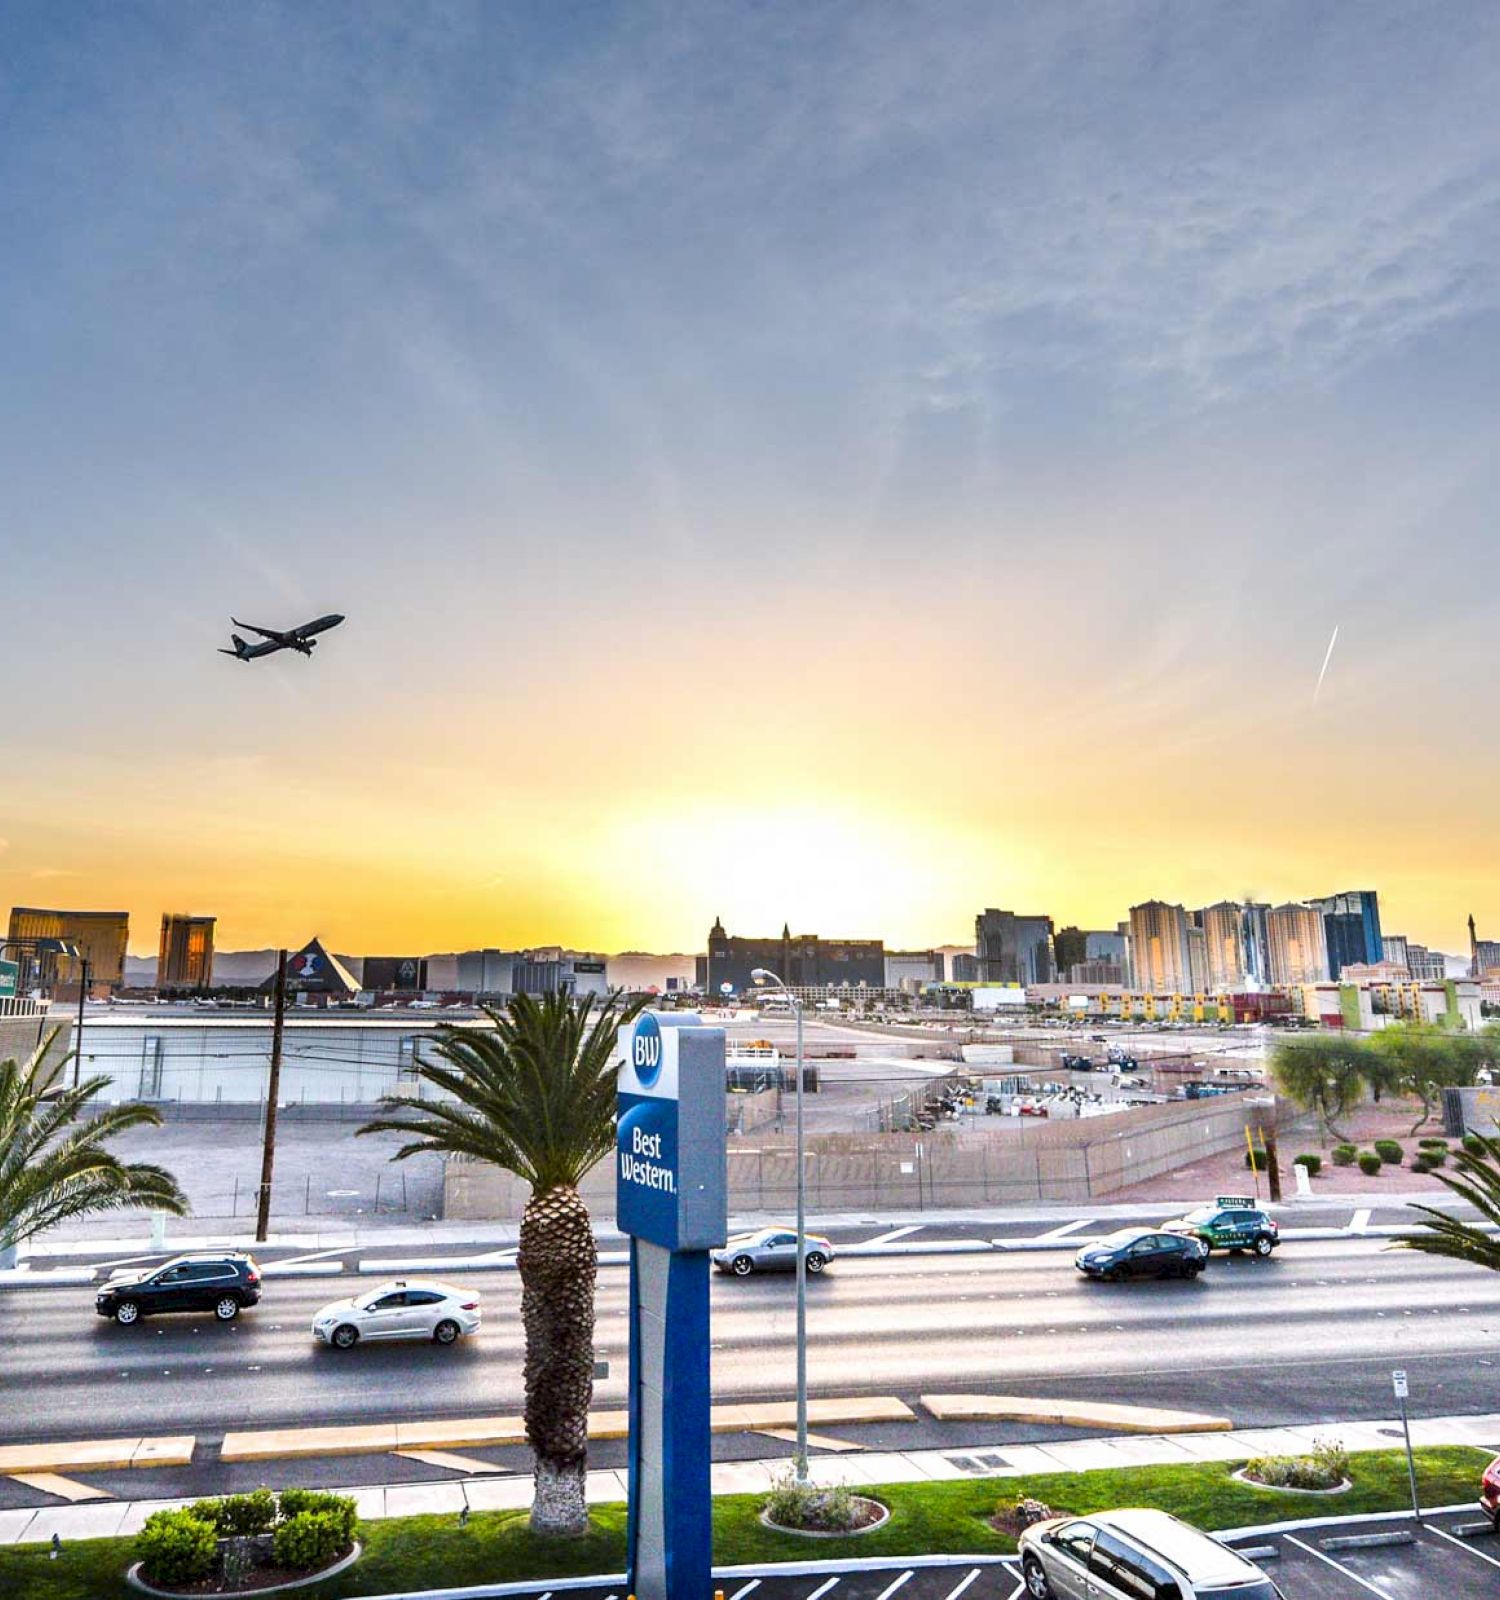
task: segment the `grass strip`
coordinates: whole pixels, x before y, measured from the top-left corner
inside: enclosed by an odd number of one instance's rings
[[[989,1526],[990,1515],[1024,1495],[1042,1500],[1059,1512],[1080,1513],[1132,1505],[1158,1507],[1210,1531],[1301,1517],[1401,1510],[1410,1504],[1404,1453],[1394,1450],[1351,1455],[1352,1489],[1334,1497],[1252,1489],[1231,1477],[1244,1462],[1182,1464],[1028,1476],[911,1483],[858,1489],[890,1506],[893,1515],[881,1530],[856,1538],[807,1540],[769,1530],[759,1522],[761,1495],[723,1496],[714,1501],[715,1562],[727,1566],[761,1562],[926,1554],[1000,1554],[1014,1551],[1015,1541]],[[325,1600],[414,1590],[617,1572],[624,1568],[625,1507],[595,1507],[589,1535],[574,1541],[544,1540],[530,1534],[525,1512],[474,1513],[462,1529],[454,1516],[420,1516],[365,1523],[359,1532],[366,1551],[354,1568],[327,1583],[301,1592]],[[0,1595],[9,1600],[114,1600],[133,1595],[122,1576],[132,1558],[130,1538],[69,1542],[54,1562],[46,1545],[0,1548]],[[1416,1450],[1419,1494],[1427,1506],[1475,1501],[1486,1451],[1453,1445]]]

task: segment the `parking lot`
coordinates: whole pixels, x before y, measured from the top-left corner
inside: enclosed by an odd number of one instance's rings
[[[1391,1600],[1489,1600],[1500,1593],[1500,1541],[1491,1532],[1472,1538],[1459,1537],[1456,1528],[1475,1526],[1481,1519],[1476,1511],[1433,1516],[1416,1530],[1410,1517],[1352,1521],[1330,1526],[1234,1539],[1233,1544],[1257,1561],[1279,1586],[1287,1600],[1367,1600],[1371,1594]],[[1366,1548],[1350,1548],[1343,1542],[1352,1538],[1413,1536],[1412,1542],[1385,1543]]]
[[[1500,1541],[1491,1532],[1465,1539],[1454,1530],[1479,1523],[1478,1511],[1459,1511],[1430,1517],[1417,1530],[1409,1517],[1357,1518],[1319,1527],[1236,1537],[1230,1542],[1263,1565],[1288,1600],[1458,1600],[1493,1600],[1500,1592]],[[1024,1600],[1025,1591],[1016,1557],[969,1560],[869,1561],[850,1571],[847,1563],[809,1563],[801,1567],[721,1569],[715,1576],[715,1587],[725,1600]],[[626,1600],[624,1584],[593,1581],[507,1587],[516,1600]],[[1404,1541],[1349,1549],[1342,1540],[1394,1537]]]

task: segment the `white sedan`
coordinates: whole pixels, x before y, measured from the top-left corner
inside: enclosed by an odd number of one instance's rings
[[[312,1333],[319,1341],[346,1350],[364,1340],[429,1339],[445,1346],[453,1343],[462,1335],[474,1335],[482,1324],[478,1293],[432,1281],[400,1280],[383,1284],[361,1295],[336,1301],[317,1312],[312,1321]]]

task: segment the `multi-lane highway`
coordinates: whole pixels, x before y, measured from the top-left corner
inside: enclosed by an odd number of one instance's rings
[[[1431,1414],[1493,1410],[1500,1371],[1500,1277],[1356,1239],[1288,1243],[1269,1261],[1216,1257],[1202,1280],[1105,1286],[1080,1280],[1067,1253],[843,1259],[810,1284],[810,1384],[814,1395],[973,1393],[1037,1394],[1160,1404],[1229,1414],[1241,1424],[1389,1415],[1389,1369],[1410,1371],[1416,1410]],[[228,1326],[204,1316],[173,1316],[123,1328],[94,1316],[90,1286],[36,1288],[0,1294],[0,1389],[12,1397],[3,1428],[6,1442],[130,1433],[192,1432],[209,1440],[232,1428],[519,1412],[523,1345],[517,1275],[498,1271],[465,1275],[484,1300],[485,1325],[479,1337],[446,1350],[423,1344],[364,1347],[345,1353],[318,1348],[308,1334],[312,1311],[333,1298],[373,1286],[370,1277],[268,1278],[262,1303]],[[713,1373],[717,1400],[784,1398],[792,1389],[794,1316],[791,1281],[768,1277],[714,1282]],[[597,1393],[601,1406],[624,1400],[626,1273],[605,1266],[598,1292],[598,1354],[613,1366]],[[903,1435],[913,1445],[934,1424]]]

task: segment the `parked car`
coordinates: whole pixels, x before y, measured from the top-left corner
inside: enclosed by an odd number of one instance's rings
[[[1028,1526],[1019,1539],[1025,1593],[1034,1600],[1140,1600],[1145,1595],[1170,1600],[1285,1600],[1279,1588],[1250,1560],[1168,1513],[1152,1509],[1121,1509],[1083,1517],[1051,1519]]]
[[[261,1296],[261,1274],[256,1261],[246,1253],[226,1251],[178,1256],[158,1267],[115,1273],[96,1294],[96,1313],[124,1325],[133,1325],[140,1317],[175,1312],[210,1311],[221,1322],[233,1321],[242,1308],[255,1305]]]
[[[1221,1196],[1209,1205],[1198,1207],[1181,1218],[1164,1224],[1165,1230],[1195,1236],[1212,1249],[1223,1249],[1235,1254],[1250,1250],[1262,1258],[1269,1257],[1280,1242],[1278,1223],[1246,1197]]]
[[[1489,1516],[1495,1527],[1497,1534],[1500,1534],[1500,1456],[1496,1456],[1486,1468],[1481,1481],[1480,1507]]]
[[[481,1324],[479,1293],[425,1280],[398,1280],[378,1286],[358,1296],[335,1301],[316,1312],[311,1325],[313,1336],[337,1349],[348,1349],[363,1341],[411,1339],[429,1339],[441,1345],[452,1345],[460,1336],[476,1334]]]
[[[1120,1230],[1083,1246],[1075,1256],[1075,1267],[1087,1276],[1112,1282],[1130,1278],[1163,1277],[1196,1278],[1203,1270],[1208,1257],[1208,1247],[1195,1237],[1135,1227]]]
[[[718,1271],[744,1277],[755,1271],[795,1271],[797,1253],[795,1230],[786,1228],[768,1228],[732,1237],[723,1249],[715,1252],[712,1258]],[[808,1273],[817,1275],[834,1257],[833,1245],[825,1238],[807,1233],[804,1237],[804,1256]]]

